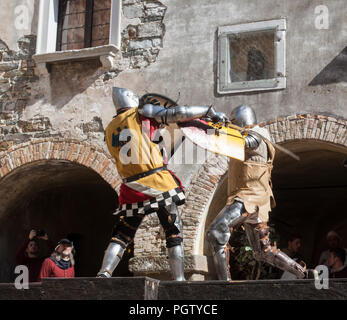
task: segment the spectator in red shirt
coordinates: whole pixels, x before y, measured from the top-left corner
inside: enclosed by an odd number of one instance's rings
[[[60,278],[72,278],[75,276],[74,267],[74,261],[72,252],[73,246],[71,241],[67,239],[63,239],[59,241],[57,246],[54,251],[50,257],[45,259],[42,265],[38,281],[41,282],[43,278],[55,277]]]
[[[40,272],[42,264],[44,260],[48,255],[43,254],[42,251],[48,252],[52,251],[53,247],[52,243],[48,240],[48,236],[44,231],[44,235],[38,236],[37,231],[35,230],[31,230],[28,238],[24,240],[24,241],[18,249],[16,253],[16,265],[24,265],[28,267],[29,273],[29,282],[36,282]],[[44,246],[47,248],[40,248]]]

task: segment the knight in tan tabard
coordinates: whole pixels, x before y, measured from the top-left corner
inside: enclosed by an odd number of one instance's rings
[[[308,277],[308,271],[277,248],[271,246],[269,235],[269,229],[267,225],[269,212],[275,206],[275,202],[272,191],[271,174],[275,152],[267,129],[256,126],[256,115],[251,107],[243,105],[233,110],[230,121],[234,124],[244,128],[250,129],[245,139],[245,161],[230,159],[228,174],[228,197],[226,205],[208,228],[207,237],[213,252],[213,259],[219,280],[231,280],[229,269],[227,266],[225,249],[231,235],[231,230],[243,223],[249,241],[253,251],[254,258],[258,261],[266,262],[282,270],[290,271],[300,279]]]

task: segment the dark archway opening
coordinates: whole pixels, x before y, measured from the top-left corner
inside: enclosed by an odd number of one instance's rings
[[[280,247],[286,247],[289,235],[293,233],[299,233],[302,237],[301,254],[309,267],[315,267],[318,263],[320,253],[327,248],[326,234],[331,230],[337,231],[343,238],[343,245],[347,248],[347,224],[346,205],[347,183],[347,168],[343,167],[347,156],[347,148],[328,143],[308,140],[301,140],[288,142],[282,145],[300,156],[301,160],[298,162],[282,153],[278,152],[275,160],[272,178],[277,206],[270,215],[270,221],[274,226],[276,231],[280,237]]]
[[[28,235],[31,229],[44,229],[48,234],[50,240],[55,244],[62,238],[70,237],[74,242],[76,251],[76,263],[75,267],[76,277],[96,276],[101,264],[104,252],[110,239],[113,226],[117,218],[111,214],[116,210],[118,200],[116,192],[95,172],[88,168],[72,162],[59,160],[49,160],[30,163],[14,170],[0,181],[0,282],[10,282],[14,279],[15,258],[16,250]],[[113,276],[132,276],[128,269],[128,261],[132,254],[132,250],[124,256]]]

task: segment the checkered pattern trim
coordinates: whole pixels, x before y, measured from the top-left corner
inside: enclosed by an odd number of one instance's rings
[[[148,214],[154,212],[161,207],[170,206],[173,202],[177,205],[181,205],[185,203],[185,194],[181,188],[176,188],[163,193],[156,197],[146,201],[129,204],[124,204],[115,211],[114,215],[124,215],[129,217],[137,215],[143,215]]]

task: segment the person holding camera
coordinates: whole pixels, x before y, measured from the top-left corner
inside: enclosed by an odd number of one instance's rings
[[[50,254],[47,253],[53,251],[53,244],[48,239],[47,233],[43,230],[38,230],[32,229],[29,234],[29,235],[23,242],[17,250],[16,255],[16,265],[24,265],[28,267],[29,273],[29,282],[37,282],[38,277],[41,269],[42,264],[45,258]]]
[[[75,274],[74,267],[74,260],[72,251],[73,249],[73,243],[68,239],[63,239],[58,242],[56,247],[50,257],[45,259],[42,265],[38,281],[41,282],[43,278],[57,277],[58,278],[74,278]]]

